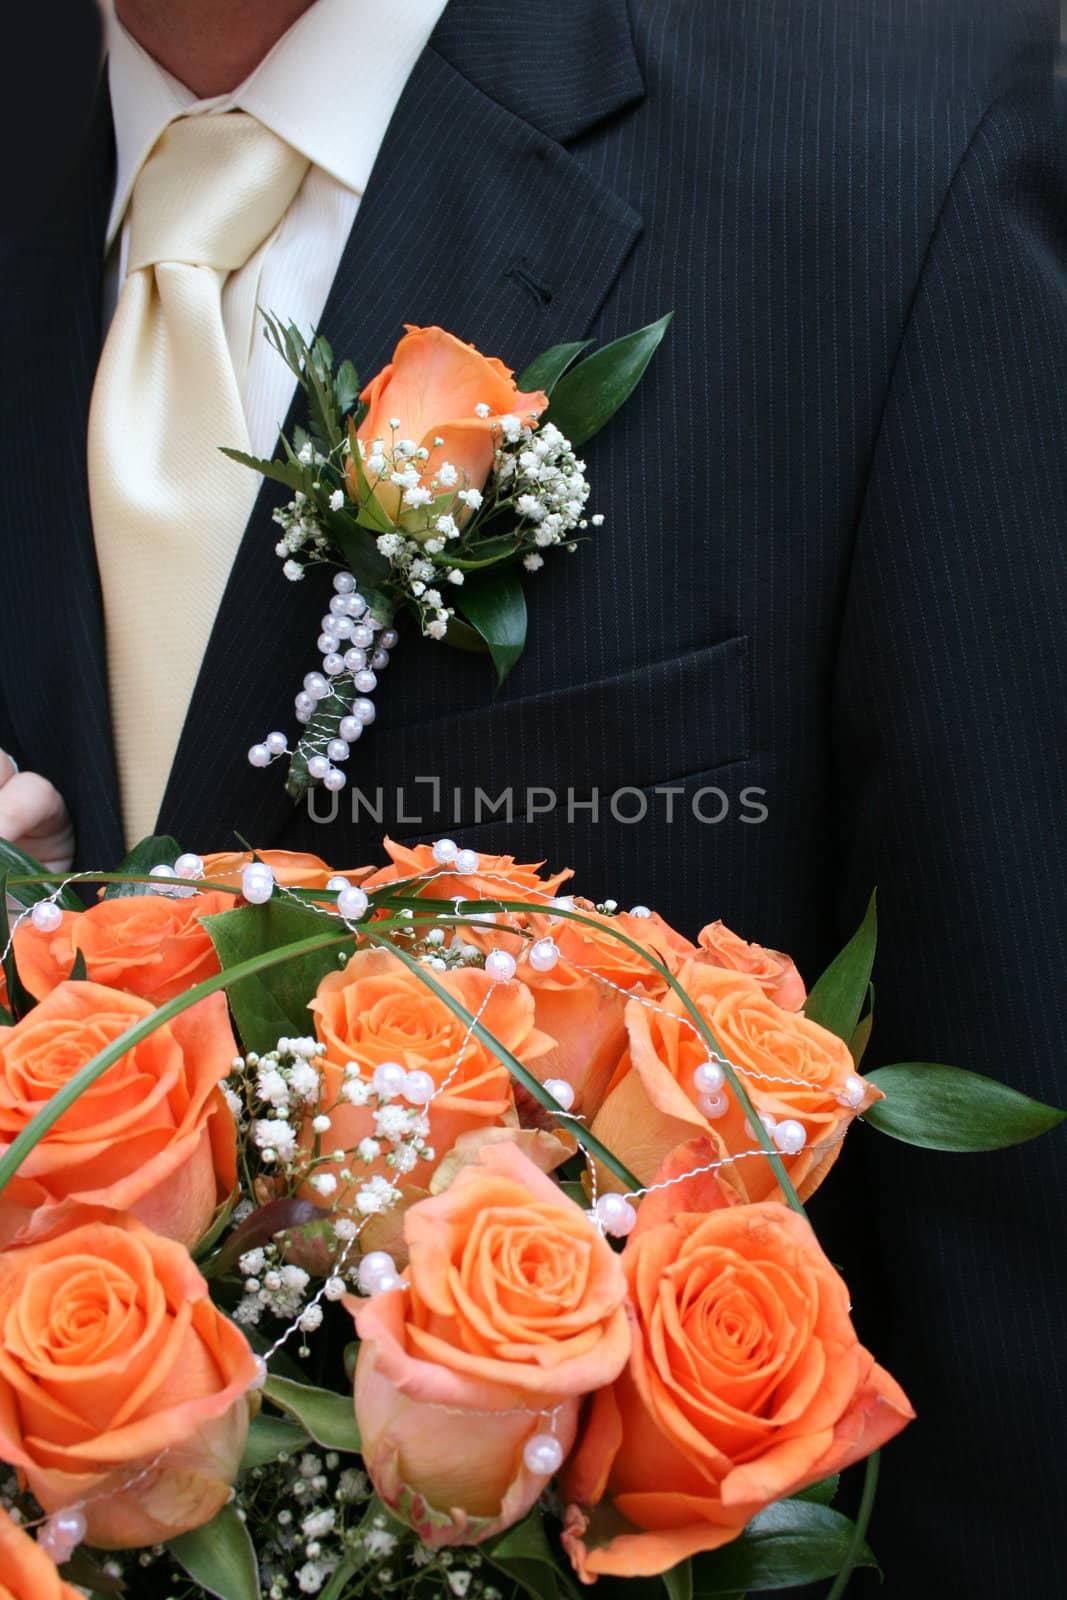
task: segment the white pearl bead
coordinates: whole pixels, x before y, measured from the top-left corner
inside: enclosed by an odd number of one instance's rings
[[[391,1099],[403,1093],[407,1076],[405,1068],[398,1062],[385,1062],[378,1065],[372,1074],[371,1085],[377,1095],[383,1099]]]
[[[256,1355],[253,1359],[256,1370],[256,1375],[248,1386],[249,1392],[255,1392],[260,1390],[264,1387],[269,1375],[269,1371],[266,1360],[261,1356]]]
[[[515,976],[516,966],[515,958],[507,951],[498,949],[490,952],[487,956],[485,962],[485,971],[493,980],[501,982],[508,982]]]
[[[357,698],[352,702],[351,713],[363,726],[368,726],[374,722],[376,717],[376,708],[371,700],[364,698]]]
[[[331,692],[330,687],[324,676],[318,675],[321,681],[311,693],[311,698],[317,702],[328,698]]]
[[[318,754],[308,759],[307,766],[309,775],[314,779],[321,780],[326,777],[330,769],[329,761],[324,755]]]
[[[353,680],[355,688],[362,696],[371,693],[377,686],[377,677],[371,669],[363,669],[354,674]]]
[[[390,627],[383,630],[379,638],[379,643],[381,647],[387,650],[394,649],[399,640],[399,634],[395,628]]]
[[[575,905],[573,899],[568,896],[556,896],[550,902],[550,907],[556,910],[571,912],[575,910]],[[549,918],[550,922],[558,922],[562,919],[558,918]]]
[[[367,623],[361,623],[352,628],[352,644],[364,649],[370,648],[374,642],[374,631]]]
[[[647,906],[643,904],[636,904],[630,908],[629,915],[635,918],[642,919],[650,918],[652,915],[651,909]]]
[[[435,842],[432,847],[432,856],[435,862],[440,865],[446,865],[453,862],[458,852],[458,845],[451,838],[444,838]]]
[[[390,1274],[383,1274],[377,1281],[376,1286],[372,1293],[377,1294],[391,1293],[404,1287],[404,1281],[399,1274],[394,1273]]]
[[[320,620],[320,627],[322,634],[326,634],[335,635],[336,631],[335,627],[337,619],[334,615],[327,613]]]
[[[341,762],[348,758],[350,751],[348,742],[342,738],[334,738],[327,743],[327,755],[332,762]]]
[[[353,631],[353,625],[350,618],[346,617],[340,617],[335,619],[334,631],[340,641],[350,639]]]
[[[311,710],[298,709],[295,713],[295,720],[304,727],[311,722],[313,714]]]
[[[348,599],[347,608],[347,615],[354,619],[358,619],[364,615],[367,609],[367,602],[361,594],[357,593],[353,593]]]
[[[177,875],[175,867],[166,863],[160,863],[150,869],[150,876],[157,879],[175,879]],[[167,892],[161,889],[160,893]]]
[[[598,1199],[594,1208],[595,1214],[605,1232],[613,1236],[624,1237],[631,1232],[636,1223],[637,1217],[636,1210],[623,1196],[609,1192]]]
[[[722,1090],[725,1083],[725,1073],[723,1069],[718,1063],[709,1060],[696,1068],[693,1075],[693,1082],[698,1094],[714,1096]]]
[[[255,768],[264,768],[270,765],[272,757],[266,743],[256,743],[248,751],[248,761]]]
[[[338,893],[337,908],[341,916],[348,921],[358,920],[365,915],[369,904],[368,898],[363,889],[357,886],[351,886]]]
[[[339,725],[339,737],[350,745],[361,737],[363,730],[363,725],[353,716],[349,715],[342,719]]]
[[[321,698],[322,693],[328,690],[328,685],[323,675],[316,671],[311,671],[305,675],[303,682],[304,691],[314,700]]]
[[[357,1273],[357,1279],[360,1290],[367,1296],[378,1292],[383,1281],[395,1280],[399,1281],[395,1262],[392,1256],[384,1251],[373,1251],[364,1256],[360,1262]]]
[[[76,1548],[83,1540],[86,1530],[86,1519],[80,1510],[73,1508],[51,1515],[38,1531],[37,1542],[58,1566],[68,1561]]]
[[[327,890],[338,892],[351,887],[350,880],[342,875],[335,875],[328,880],[326,886]]]
[[[179,856],[175,863],[175,871],[177,876],[184,879],[195,879],[204,876],[204,864],[202,858],[194,852],[187,852]]]
[[[344,654],[344,663],[347,670],[354,673],[366,667],[367,661],[365,649],[350,647]]]
[[[296,695],[294,703],[297,714],[314,712],[315,702],[310,694],[305,691],[301,691]]]
[[[332,677],[341,674],[345,668],[344,656],[335,651],[331,651],[323,656],[323,670],[326,675]]]
[[[547,1434],[536,1434],[529,1439],[524,1446],[523,1455],[524,1464],[531,1473],[537,1476],[551,1477],[560,1467],[563,1461],[564,1453],[561,1444],[554,1436]]]
[[[347,609],[347,599],[343,594],[337,593],[331,599],[329,603],[329,612],[335,617],[345,616]]]
[[[719,1119],[728,1112],[730,1103],[726,1093],[722,1092],[714,1095],[700,1095],[697,1101],[697,1108],[706,1119],[713,1121]]]
[[[263,862],[253,862],[244,868],[242,874],[242,895],[250,904],[264,904],[272,897],[274,886],[274,875],[270,866]]]
[[[575,1091],[571,1084],[565,1080],[559,1079],[549,1079],[544,1082],[543,1086],[546,1090],[564,1111],[568,1111],[573,1107],[575,1100]]]
[[[286,736],[282,731],[273,731],[267,735],[266,744],[272,755],[277,756],[285,754],[288,748]]]
[[[436,1093],[436,1086],[431,1075],[423,1070],[418,1069],[407,1072],[403,1089],[404,1098],[415,1106],[426,1106]]]
[[[857,1075],[849,1075],[845,1081],[841,1097],[846,1105],[853,1109],[857,1108],[861,1105],[866,1093],[866,1083]]]
[[[527,958],[530,966],[537,972],[546,972],[552,970],[557,964],[559,960],[559,951],[552,937],[545,937],[535,941],[529,949]]]
[[[347,778],[344,772],[335,767],[330,767],[322,781],[325,788],[330,792],[338,792],[346,786]]]
[[[350,572],[340,572],[333,578],[333,587],[337,594],[347,596],[352,594],[356,589],[356,580]]]
[[[62,924],[62,913],[58,905],[53,901],[47,899],[38,902],[34,905],[29,918],[34,928],[41,932],[48,933],[56,930]]]
[[[466,848],[458,851],[454,859],[454,870],[461,875],[466,875],[476,871],[479,864],[478,854],[473,850]]]
[[[318,637],[317,642],[317,647],[320,653],[324,655],[336,650],[338,642],[336,634],[331,631],[327,632],[323,631]]]
[[[784,1119],[771,1130],[772,1141],[782,1154],[794,1155],[803,1149],[806,1143],[806,1130],[800,1122],[794,1119]]]
[[[375,672],[382,672],[389,666],[390,660],[388,652],[383,650],[378,650],[374,652],[371,661],[371,666]]]

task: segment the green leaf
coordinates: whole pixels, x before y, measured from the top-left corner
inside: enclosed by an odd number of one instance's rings
[[[139,842],[122,861],[116,871],[120,873],[142,877],[149,876],[153,867],[163,864],[172,866],[181,853],[181,847],[175,839],[169,836],[150,836]],[[160,886],[134,882],[106,884],[103,899],[157,894]]]
[[[18,1020],[26,1015],[37,1003],[36,999],[24,985],[18,972],[13,941],[10,930],[8,915],[8,875],[5,871],[0,874],[0,950],[5,951],[2,968],[7,990],[7,996],[13,1020]]]
[[[294,492],[301,491],[310,495],[312,476],[308,468],[297,462],[286,462],[255,457],[239,450],[220,446],[222,454],[235,461],[250,468],[265,478],[280,484]]]
[[[223,1507],[211,1521],[170,1541],[167,1547],[174,1558],[194,1581],[220,1600],[261,1600],[257,1559],[251,1538],[234,1505],[230,1503]]]
[[[819,979],[810,992],[804,1007],[805,1015],[848,1043],[853,1039],[868,990],[877,942],[876,893],[872,893],[864,918],[856,933]]]
[[[530,393],[540,390],[550,396],[562,376],[578,357],[594,341],[586,340],[553,346],[537,356],[515,381],[520,392]]]
[[[340,365],[334,378],[334,395],[337,408],[342,415],[346,415],[353,410],[359,398],[361,386],[358,372],[351,360],[345,359]]]
[[[510,1578],[532,1600],[559,1600],[560,1595],[573,1596],[577,1591],[568,1576],[560,1569],[546,1535],[539,1511],[535,1508],[525,1519],[481,1547],[492,1563]]]
[[[327,1584],[319,1593],[318,1600],[341,1600],[346,1592],[348,1583],[358,1572],[360,1564],[350,1555],[346,1554],[332,1574]]]
[[[1037,1101],[1003,1083],[950,1065],[910,1062],[887,1066],[866,1075],[887,1096],[864,1113],[864,1120],[879,1131],[908,1144],[950,1152],[971,1152],[1001,1149],[1030,1140],[1062,1123],[1067,1112]]]
[[[240,1467],[242,1473],[275,1462],[280,1455],[298,1453],[304,1450],[309,1441],[309,1436],[304,1428],[290,1418],[274,1416],[261,1411],[252,1421]]]
[[[234,1189],[216,1208],[212,1221],[191,1252],[194,1261],[201,1263],[221,1236],[229,1221],[234,1208],[240,1198],[240,1186],[235,1184]]]
[[[873,1028],[875,1000],[875,987],[872,982],[868,987],[868,1009],[862,1017],[852,1035],[849,1046],[857,1071],[861,1067],[863,1059],[870,1042]]]
[[[834,1576],[848,1554],[853,1524],[849,1519],[825,1506],[793,1499],[775,1504],[754,1518],[737,1540],[706,1556],[698,1558],[695,1567],[694,1600],[796,1586]],[[858,1565],[876,1566],[874,1555],[864,1543],[859,1554]]]
[[[245,1050],[264,1052],[273,1048],[280,1037],[306,1035],[309,1028],[308,1002],[324,974],[337,968],[337,948],[319,950],[286,963],[284,967],[234,983],[228,990],[229,1003]],[[275,896],[266,905],[241,907],[202,919],[214,945],[224,972],[246,960],[328,929],[327,918],[309,908]]]
[[[521,656],[526,643],[527,613],[524,591],[517,574],[511,567],[492,571],[472,580],[464,588],[461,601],[462,615],[484,640],[494,663],[499,688]]]
[[[360,1449],[360,1436],[354,1413],[352,1396],[339,1394],[271,1375],[267,1380],[262,1393],[274,1406],[296,1420],[315,1442],[325,1448],[347,1453],[358,1453]]]
[[[662,1575],[663,1585],[670,1600],[693,1600],[693,1572],[691,1560],[687,1559]]]
[[[576,448],[600,430],[622,406],[636,387],[666,332],[674,313],[669,313],[657,321],[631,333],[599,350],[561,377],[554,391],[546,419],[554,422]]]
[[[835,1473],[799,1491],[789,1498],[797,1501],[810,1502],[828,1506],[832,1504],[838,1491],[840,1483],[840,1473]]]
[[[382,598],[377,592],[388,578],[391,570],[389,562],[377,551],[375,534],[353,523],[350,513],[328,511],[322,516],[331,537],[344,560],[346,568],[355,578],[375,615],[383,617]]]
[[[5,839],[0,838],[0,875],[9,874],[14,878],[31,877],[55,878],[44,865]],[[52,882],[39,884],[9,884],[7,895],[21,907],[28,907],[52,894],[55,886]],[[63,910],[82,911],[85,907],[72,888],[68,885],[56,898],[56,902]]]

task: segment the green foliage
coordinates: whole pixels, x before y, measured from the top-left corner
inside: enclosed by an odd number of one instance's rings
[[[853,1522],[825,1505],[793,1499],[774,1504],[751,1521],[739,1538],[694,1562],[694,1600],[700,1600],[802,1585],[834,1576],[847,1558],[853,1533]],[[869,1548],[862,1543],[857,1564],[874,1568],[877,1564]]]
[[[6,983],[9,1012],[12,1021],[17,1021],[28,1013],[36,1003],[34,996],[25,987],[18,972],[10,929],[7,909],[9,890],[8,885],[9,879],[7,870],[0,873],[0,950],[6,951],[2,965],[4,977]]]
[[[656,321],[617,340],[588,357],[563,375],[555,385],[546,418],[557,426],[576,448],[593,436],[610,420],[632,394],[665,334],[674,313],[669,313]]]
[[[148,877],[155,866],[166,864],[172,866],[182,852],[179,843],[170,836],[149,836],[139,842],[122,861],[116,871],[131,877]],[[123,897],[159,894],[159,885],[131,881],[124,883],[109,883],[105,886],[103,898],[110,899]]]
[[[869,988],[877,941],[877,921],[876,894],[872,894],[866,913],[858,930],[812,988],[804,1007],[805,1015],[848,1043],[853,1040]]]
[[[587,340],[556,345],[541,353],[523,372],[515,381],[520,392],[531,393],[540,390],[551,396],[560,379],[577,358],[593,341]]]
[[[347,1453],[359,1453],[361,1440],[355,1418],[352,1397],[295,1382],[285,1377],[270,1375],[265,1385],[263,1394],[276,1408],[295,1420],[314,1441],[324,1448]]]
[[[499,688],[521,656],[526,643],[527,611],[524,591],[516,570],[510,566],[483,573],[465,586],[461,601],[463,615],[484,641],[494,663]]]
[[[483,1554],[531,1600],[572,1600],[577,1594],[576,1587],[560,1566],[546,1536],[540,1512],[536,1507],[524,1520],[482,1545]]]
[[[887,1096],[863,1114],[867,1124],[902,1142],[926,1148],[952,1152],[977,1152],[1004,1148],[1027,1141],[1059,1125],[1067,1113],[1055,1107],[1043,1104],[1000,1082],[950,1065],[913,1062],[891,1065],[868,1074],[868,1079]]]
[[[240,1468],[241,1473],[275,1462],[281,1454],[294,1454],[303,1450],[309,1442],[309,1436],[304,1428],[295,1421],[285,1416],[275,1416],[262,1411],[252,1420]]]
[[[8,875],[9,879],[30,878],[55,878],[43,864],[8,841],[0,837],[0,875]],[[50,882],[34,883],[21,883],[8,881],[6,895],[19,906],[28,907],[52,894],[54,885]],[[63,910],[78,911],[84,909],[83,903],[69,885],[56,898],[56,902]]]
[[[245,1050],[263,1052],[272,1049],[280,1037],[307,1035],[310,1023],[308,1002],[324,974],[337,968],[336,944],[230,985],[227,991],[231,1010]],[[276,896],[262,906],[244,906],[202,919],[216,949],[224,972],[243,962],[338,925],[310,907]],[[338,945],[347,936],[339,934]]]
[[[167,1547],[174,1558],[193,1580],[219,1600],[261,1600],[258,1565],[251,1538],[233,1503],[223,1507],[211,1521],[169,1542]]]

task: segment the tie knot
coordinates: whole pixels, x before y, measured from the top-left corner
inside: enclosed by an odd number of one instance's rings
[[[138,174],[132,195],[129,272],[161,262],[176,262],[228,271],[239,270],[274,230],[288,208],[308,168],[308,160],[250,115],[235,112],[187,117],[169,124]]]

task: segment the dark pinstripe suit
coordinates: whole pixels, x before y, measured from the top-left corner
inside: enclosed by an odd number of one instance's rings
[[[654,902],[691,931],[712,916],[794,952],[811,975],[881,886],[876,1055],[954,1060],[1062,1102],[1067,1054],[1064,743],[1067,738],[1067,133],[1052,99],[1058,0],[539,0],[453,0],[414,74],[376,168],[322,324],[336,347],[376,369],[404,321],[437,321],[519,366],[545,344],[590,333],[603,340],[674,307],[676,324],[639,396],[586,454],[606,527],[576,558],[555,557],[532,585],[528,655],[493,706],[485,663],[406,639],[380,695],[380,719],[352,774],[367,793],[404,785],[419,822],[383,819],[400,836],[443,832],[576,866],[591,892]],[[894,1595],[1044,1596],[1058,1591],[1050,1539],[1065,1418],[1062,1381],[1064,1140],[973,1161],[908,1152],[860,1131],[821,1211],[851,1280],[863,1331],[912,1393],[923,1419],[890,1453],[875,1534]],[[6,272],[2,381],[4,608],[0,742],[54,779],[74,806],[83,862],[108,863],[119,850],[84,463],[85,415],[99,340],[100,256],[111,174],[106,105],[73,193]],[[250,771],[242,751],[284,717],[310,657],[323,591],[280,580],[265,492],[236,563],[160,819],[188,847],[224,844],[230,830],[349,861],[370,856],[378,827],[289,816],[275,776]],[[601,792],[601,810],[474,826],[476,785],[495,795],[508,784]],[[715,785],[730,807],[718,825],[694,820],[693,796]],[[743,821],[745,786],[765,788],[766,821]],[[606,796],[620,785],[644,791],[617,804],[635,825],[611,818]],[[416,777],[441,776],[444,804],[435,816]]]

